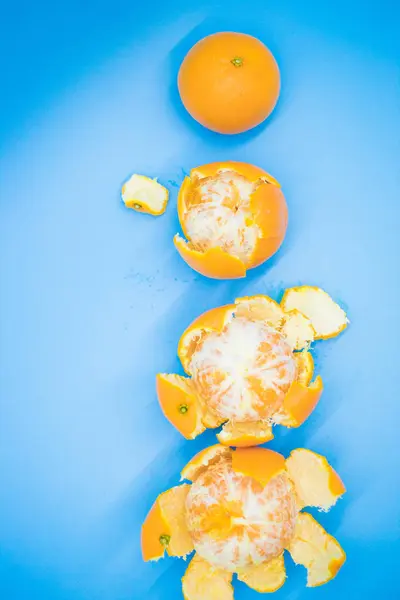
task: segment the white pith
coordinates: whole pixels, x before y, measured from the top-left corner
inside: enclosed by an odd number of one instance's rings
[[[255,421],[272,416],[273,412],[279,408],[279,404],[296,376],[297,368],[291,349],[282,336],[266,323],[259,321],[250,321],[245,318],[234,318],[226,326],[222,332],[209,332],[190,359],[190,368],[195,386],[209,408],[223,419],[240,421]],[[278,406],[271,406],[271,415],[260,414],[261,409],[265,410],[265,404],[257,391],[251,388],[250,378],[258,380],[264,390],[270,390],[275,393]],[[266,353],[259,347],[265,343],[270,344],[270,352]]]
[[[195,250],[205,251],[213,247],[219,247],[228,253],[239,258],[246,263],[253,252],[260,233],[258,226],[254,224],[247,225],[246,220],[251,219],[250,202],[250,197],[255,188],[255,184],[233,171],[222,171],[214,177],[206,177],[197,184],[196,192],[197,198],[201,197],[201,201],[187,206],[184,218],[186,232]]]
[[[280,554],[293,536],[297,512],[295,498],[291,484],[286,474],[277,475],[264,487],[255,483],[253,479],[234,472],[229,463],[220,463],[210,468],[193,483],[186,501],[186,521],[195,548],[199,555],[212,564],[232,572],[239,568],[263,563]],[[231,517],[232,528],[218,532],[218,523],[214,529],[204,529],[204,516],[207,520],[207,511],[218,506]],[[235,503],[235,514],[230,514],[229,503]]]
[[[134,209],[136,203],[140,206],[142,203],[148,206],[155,213],[161,212],[164,210],[168,197],[166,188],[165,188],[155,180],[142,175],[134,174],[130,179],[126,181],[123,187],[122,196],[124,203],[131,205]]]

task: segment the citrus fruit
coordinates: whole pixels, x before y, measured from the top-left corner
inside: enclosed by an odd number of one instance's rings
[[[178,215],[182,229],[188,241],[178,235],[174,238],[175,246],[182,257],[193,269],[208,277],[220,279],[230,279],[244,277],[247,270],[257,267],[273,255],[280,247],[285,236],[288,218],[286,202],[278,182],[262,169],[243,163],[233,162],[207,164],[192,170],[189,177],[185,178],[178,196]]]
[[[244,132],[257,126],[269,116],[277,102],[280,90],[280,75],[278,66],[271,52],[260,40],[247,34],[231,32],[221,32],[206,37],[195,44],[184,58],[178,74],[178,88],[184,106],[194,119],[210,130],[225,134],[234,134]]]
[[[307,568],[307,586],[317,586],[332,579],[345,561],[345,554],[338,542],[331,536],[308,514],[299,511],[305,506],[316,506],[328,511],[345,492],[345,487],[336,472],[323,456],[302,448],[293,451],[287,460],[279,453],[263,448],[241,448],[234,450],[223,446],[215,445],[200,452],[183,469],[182,476],[192,481],[191,485],[184,484],[161,494],[152,508],[142,528],[142,551],[144,560],[157,560],[166,552],[173,556],[184,556],[194,548],[195,553],[182,580],[183,593],[186,600],[233,600],[232,574],[236,573],[240,581],[261,592],[273,592],[284,584],[286,576],[283,554],[286,549],[290,552],[295,562]]]
[[[188,377],[164,374],[157,377],[158,398],[165,417],[187,438],[191,440],[207,428],[223,427],[217,436],[220,443],[241,447],[263,444],[273,438],[272,425],[277,424],[289,427],[300,427],[319,403],[324,387],[320,375],[312,381],[315,366],[309,347],[321,330],[330,337],[341,332],[337,316],[342,309],[322,290],[314,287],[310,293],[305,285],[305,296],[313,301],[306,302],[302,293],[293,295],[291,290],[304,288],[291,288],[286,292],[280,305],[267,296],[261,295],[239,298],[234,303],[212,309],[199,316],[183,333],[178,344],[178,355]],[[347,326],[347,318],[343,310],[341,325]],[[296,301],[300,297],[301,306],[309,315],[302,313]],[[284,310],[289,300],[289,311]]]

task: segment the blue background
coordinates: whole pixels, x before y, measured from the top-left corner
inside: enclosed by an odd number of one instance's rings
[[[138,537],[142,520],[157,494],[178,481],[179,470],[196,451],[216,440],[212,431],[186,443],[161,415],[153,390],[156,371],[177,371],[176,344],[181,331],[199,312],[244,294],[267,293],[278,299],[286,286],[302,283],[321,285],[348,309],[352,325],[340,338],[315,345],[316,363],[327,387],[320,404],[305,426],[295,432],[277,428],[272,447],[285,453],[302,444],[329,457],[349,487],[346,497],[328,514],[319,515],[320,522],[342,542],[349,560],[335,581],[314,591],[305,589],[305,571],[287,560],[288,582],[274,597],[278,600],[399,598],[399,401],[398,397],[400,124],[399,63],[400,6],[396,1],[348,2],[202,0],[198,6],[183,1],[138,3],[133,0],[37,2],[3,3],[0,30],[1,81],[0,333],[0,597],[9,600],[115,600],[179,598],[184,562],[170,559],[151,565],[141,562]],[[230,158],[262,165],[282,183],[290,208],[290,229],[279,256],[240,282],[211,282],[190,271],[175,251],[171,239],[178,229],[175,202],[183,172],[201,163]],[[189,47],[205,34],[228,29],[252,33],[267,43],[280,63],[283,87],[278,107],[267,124],[248,134],[225,138],[202,129],[187,116],[179,103],[175,83],[178,66]],[[167,214],[156,219],[125,210],[118,195],[122,182],[132,171],[157,176],[172,192]],[[259,597],[240,583],[236,587],[237,600]]]

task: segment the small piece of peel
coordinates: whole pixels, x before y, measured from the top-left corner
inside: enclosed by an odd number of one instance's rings
[[[136,211],[149,214],[156,216],[162,215],[165,211],[167,206],[169,195],[168,190],[154,179],[142,175],[134,174],[123,184],[121,192],[122,198],[124,203],[127,208],[131,208]]]
[[[282,309],[286,312],[296,309],[309,319],[315,331],[315,339],[328,339],[336,336],[346,328],[349,321],[344,310],[321,288],[310,286],[300,286],[298,287],[288,288],[285,292],[281,302]]]

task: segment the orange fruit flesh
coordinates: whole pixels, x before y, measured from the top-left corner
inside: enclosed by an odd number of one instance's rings
[[[318,586],[323,584],[334,578],[346,559],[346,555],[337,540],[326,532],[321,525],[316,522],[311,515],[304,513],[300,513],[297,519],[294,537],[289,545],[288,549],[295,563],[305,566],[307,570],[307,587],[313,587]]]
[[[339,476],[336,472],[329,464],[325,457],[306,449],[299,448],[293,451],[285,463],[290,477],[295,486],[296,492],[298,499],[298,505],[300,509],[306,506],[318,507],[324,510],[329,510],[346,491],[345,487]]]
[[[256,240],[259,235],[258,226],[254,223],[250,207],[250,198],[255,189],[255,184],[233,170],[219,172],[208,177],[192,179],[190,191],[186,193],[185,202],[185,212],[181,217],[188,238],[191,242],[194,250],[203,252],[217,246],[227,253],[240,259],[246,265],[254,248]]]
[[[181,187],[178,198],[178,214],[183,232],[190,242],[187,243],[177,235],[173,241],[184,260],[197,271],[207,276],[217,278],[235,278],[244,276],[247,268],[252,268],[259,265],[275,253],[283,241],[287,226],[287,206],[279,185],[275,179],[257,167],[243,163],[227,162],[229,163],[214,163],[193,169],[190,178],[186,177]],[[218,253],[212,254],[218,248]]]
[[[245,318],[235,318],[228,322],[222,332],[211,331],[203,336],[193,352],[190,360],[189,369],[192,375],[194,388],[210,410],[222,419],[240,422],[255,422],[268,419],[281,407],[286,393],[295,379],[297,374],[295,361],[290,348],[278,332],[262,321],[251,321]]]
[[[285,473],[278,474],[263,485],[255,479],[235,471],[228,461],[221,461],[211,466],[195,480],[188,495],[186,506],[186,522],[197,553],[214,566],[233,572],[240,568],[263,563],[278,555],[289,542],[294,530],[296,511],[295,498],[291,484]]]

